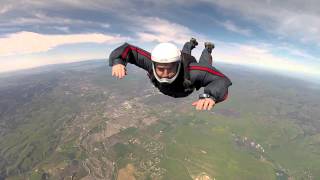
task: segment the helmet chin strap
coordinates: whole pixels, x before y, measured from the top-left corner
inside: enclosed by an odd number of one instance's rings
[[[175,80],[178,76],[181,68],[181,61],[178,66],[177,72],[176,72],[175,76],[169,79],[170,78],[160,78],[157,74],[155,69],[155,65],[154,62],[152,66],[154,75],[158,82],[162,83],[166,83],[170,84],[175,81]]]

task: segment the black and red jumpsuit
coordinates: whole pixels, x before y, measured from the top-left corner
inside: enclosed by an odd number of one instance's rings
[[[232,85],[232,83],[228,77],[210,65],[202,63],[189,63],[188,70],[190,74],[190,79],[193,87],[198,90],[202,87],[204,87],[204,93],[211,95],[217,104],[218,103],[225,100],[228,94],[228,87]],[[154,76],[153,75],[151,56],[150,53],[140,48],[127,43],[125,43],[112,51],[109,57],[109,67],[118,64],[122,64],[126,66],[128,62],[129,63],[134,64],[139,67],[147,71],[150,77]],[[160,83],[157,81],[152,80],[151,82],[159,89],[159,91],[166,95],[177,98],[181,97],[185,97],[191,94],[193,91],[187,91],[183,84],[184,78],[184,70],[182,67],[176,80],[170,84],[164,83]]]

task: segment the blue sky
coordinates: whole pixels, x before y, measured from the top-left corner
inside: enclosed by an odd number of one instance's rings
[[[192,54],[199,58],[205,41],[213,41],[216,46],[212,54],[214,61],[256,67],[298,76],[313,77],[320,78],[320,8],[320,1],[314,0],[307,0],[303,1],[297,0],[284,1],[266,0],[262,1],[250,0],[237,1],[233,0],[218,0],[214,1],[206,0],[193,1],[189,0],[165,0],[161,1],[133,0],[114,1],[98,0],[85,1],[77,0],[18,0],[14,1],[6,0],[0,0],[0,64],[0,72],[29,68],[48,64],[65,63],[83,60],[107,58],[112,49],[126,41],[149,51],[159,42],[171,41],[180,47],[193,36],[201,42]]]

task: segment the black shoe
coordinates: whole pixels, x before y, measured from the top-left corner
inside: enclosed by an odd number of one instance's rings
[[[210,49],[214,49],[215,47],[213,43],[211,42],[205,42],[204,46],[205,44],[205,48]]]
[[[190,40],[190,41],[194,47],[198,45],[198,43],[196,39],[192,37]]]

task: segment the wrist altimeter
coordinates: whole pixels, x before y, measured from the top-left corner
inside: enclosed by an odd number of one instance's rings
[[[203,94],[199,94],[199,99],[212,98],[212,96],[208,94],[204,93]]]
[[[203,94],[199,94],[199,99],[201,99],[210,98],[214,100],[215,103],[216,101],[216,99],[212,96],[208,94],[204,93]]]

